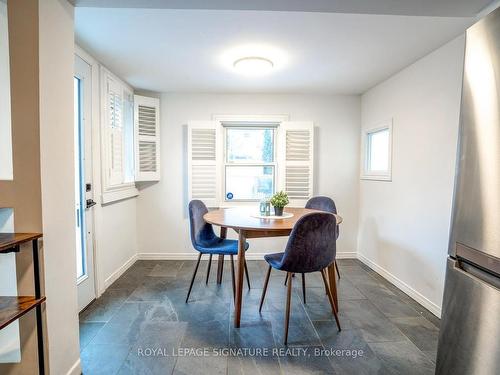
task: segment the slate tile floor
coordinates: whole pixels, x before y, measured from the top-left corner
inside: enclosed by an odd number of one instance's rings
[[[84,375],[101,374],[228,374],[398,374],[433,374],[438,338],[439,320],[421,306],[357,260],[339,260],[341,278],[338,284],[342,332],[337,332],[319,274],[307,274],[307,304],[303,304],[299,278],[295,278],[288,349],[282,345],[285,301],[284,273],[273,271],[262,314],[257,311],[267,265],[262,261],[248,261],[252,290],[244,289],[244,303],[241,329],[232,328],[233,308],[229,262],[225,264],[223,285],[216,285],[216,261],[213,262],[209,285],[205,285],[205,273],[207,262],[202,263],[188,305],[184,301],[195,261],[138,261],[99,298],[80,315],[80,336],[82,367]],[[241,355],[224,355],[229,349]]]

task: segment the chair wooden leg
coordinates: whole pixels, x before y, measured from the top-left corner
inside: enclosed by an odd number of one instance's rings
[[[193,274],[187,296],[185,302],[187,303],[193,286],[196,275],[200,262],[202,254],[203,253],[199,253],[197,261]]]
[[[287,296],[286,308],[285,319],[285,324],[284,341],[284,345],[287,345],[288,337],[289,324],[290,314],[291,301],[292,289],[292,280],[291,273],[288,273],[288,279]]]
[[[285,285],[286,287],[288,279],[289,278],[288,273],[285,278],[284,286]],[[295,273],[291,273],[291,277],[295,277]]]
[[[331,294],[333,298],[334,303],[337,310],[338,312],[339,308],[337,289],[337,281],[335,269],[335,265],[333,263],[332,265],[328,266],[325,270],[328,281],[329,289]]]
[[[212,259],[212,254],[209,255],[209,260],[207,268],[206,283],[207,284],[208,284],[210,272]]]
[[[330,292],[330,288],[329,286],[327,277],[325,269],[320,271],[324,284],[325,288],[325,292],[327,296],[332,309],[332,313],[333,313],[335,309],[336,311],[332,296]]]
[[[306,292],[305,279],[305,275],[306,274],[302,273],[302,285],[303,299],[303,303],[306,304]]]
[[[340,272],[339,270],[337,261],[335,261],[335,266],[338,278],[340,279]]]
[[[235,292],[236,288],[235,285],[235,276],[234,263],[234,259],[233,255],[230,255],[230,262],[231,268],[232,280],[233,298],[234,300],[235,298]]]
[[[260,313],[264,302],[265,296],[267,289],[270,276],[272,268],[273,267],[269,266],[266,276],[265,281],[263,288],[261,299],[259,307],[259,311]]]
[[[249,274],[247,266],[246,259],[244,265],[246,277],[248,288],[249,289],[251,289],[250,284]]]
[[[324,270],[320,270],[321,273],[327,294],[336,322],[339,331],[341,331],[341,328],[338,315],[338,312],[334,302],[330,287],[329,287],[325,273],[327,272]]]
[[[222,282],[223,271],[224,261],[224,255],[219,255],[218,257],[218,261],[217,278],[217,284],[221,284]]]

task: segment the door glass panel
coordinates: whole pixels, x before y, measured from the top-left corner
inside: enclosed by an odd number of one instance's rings
[[[74,114],[75,136],[75,178],[76,176],[75,185],[76,219],[76,260],[77,280],[81,280],[86,275],[85,258],[85,226],[84,215],[85,209],[83,205],[84,199],[83,185],[82,150],[82,93],[82,83],[80,79],[74,76]]]

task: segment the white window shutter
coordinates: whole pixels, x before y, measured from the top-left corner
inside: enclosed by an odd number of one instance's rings
[[[188,124],[188,194],[189,200],[198,199],[202,201],[209,207],[218,207],[220,201],[221,161],[222,155],[220,123],[215,121],[193,121]]]
[[[107,140],[109,148],[108,159],[108,182],[110,186],[123,184],[124,179],[123,167],[124,165],[124,147],[123,124],[123,91],[119,84],[109,77],[108,77],[106,85],[106,110]]]
[[[312,122],[287,122],[280,123],[278,131],[279,179],[278,190],[283,190],[288,194],[291,206],[299,207],[303,207],[309,198],[313,196],[314,149],[314,127]]]
[[[135,181],[160,181],[160,119],[159,114],[160,108],[160,101],[156,98],[134,95],[134,125],[135,147]]]
[[[101,65],[100,70],[100,110],[101,116],[100,127],[101,149],[101,165],[102,177],[101,181],[102,197],[101,203],[105,204],[138,195],[134,180],[134,165],[133,100],[133,89]]]

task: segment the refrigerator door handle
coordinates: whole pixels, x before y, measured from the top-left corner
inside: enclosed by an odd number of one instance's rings
[[[500,277],[500,259],[491,255],[473,248],[464,244],[457,242],[455,246],[456,250],[456,257],[463,260],[468,263],[475,265],[480,268],[487,270],[498,277]]]
[[[466,261],[467,260],[459,259],[454,261],[454,267],[456,271],[466,275],[466,276],[475,278],[479,281],[490,285],[494,287],[500,291],[500,277],[493,274],[485,271],[479,267]]]

